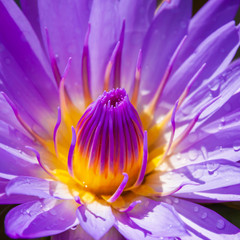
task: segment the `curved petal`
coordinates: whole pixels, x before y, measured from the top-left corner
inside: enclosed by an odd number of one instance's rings
[[[231,186],[213,189],[206,191],[193,192],[185,193],[175,193],[174,196],[179,197],[181,197],[187,199],[192,199],[196,202],[203,203],[207,203],[226,202],[235,202],[240,201],[240,184],[235,184],[237,185],[231,185]]]
[[[75,239],[84,240],[95,240],[91,236],[82,229],[80,225],[79,224],[76,228],[76,229],[66,231],[66,232],[53,236],[52,236],[51,240],[71,240]],[[102,240],[125,240],[125,239],[115,228],[111,228],[101,239]]]
[[[31,24],[31,25],[38,37],[38,38],[42,44],[42,38],[41,34],[39,18],[38,7],[38,0],[20,0],[20,2],[21,8],[23,12]]]
[[[198,126],[178,145],[169,159],[170,163],[172,164],[173,168],[177,168],[188,165],[188,164],[205,162],[207,160],[221,159],[225,159],[233,161],[239,161],[239,155],[240,143],[239,134],[240,128],[239,124],[240,114],[240,100],[239,102],[240,93],[237,93],[213,115],[206,121],[202,123],[200,122]]]
[[[206,121],[208,117],[209,117],[227,102],[236,92],[240,87],[239,76],[240,78],[240,61],[237,60],[230,64],[228,68],[216,77],[205,80],[203,84],[193,91],[185,100],[183,104],[177,112],[176,117],[176,121],[183,122],[187,120],[191,120],[198,112],[202,108],[209,102],[214,98],[221,96],[216,101],[202,113],[200,119],[201,125],[203,120]],[[234,106],[230,108],[240,107],[240,103],[236,99]]]
[[[91,84],[93,96],[94,99],[102,93],[103,89],[103,84],[106,67],[116,43],[119,40],[121,27],[121,21],[119,11],[119,1],[115,0],[110,0],[102,1],[94,0],[92,6],[90,17],[91,31],[89,37],[90,60],[91,68]]]
[[[44,200],[40,200],[38,201],[25,203],[14,208],[8,213],[5,219],[5,224],[6,232],[10,237],[15,238],[33,238],[47,236],[57,234],[66,230],[74,226],[78,223],[75,212],[77,207],[74,201],[66,200],[62,201],[58,200],[46,199]]]
[[[144,102],[148,100],[156,90],[166,69],[168,62],[179,44],[184,36],[187,32],[188,23],[191,17],[191,0],[175,0],[170,3],[165,3],[169,5],[157,14],[154,19],[146,35],[143,44],[142,55],[142,64],[141,89],[141,94],[148,92],[149,94],[146,96],[142,96]]]
[[[115,225],[121,234],[128,239],[153,239],[163,237],[178,237],[186,234],[185,228],[182,222],[171,206],[167,204],[162,202],[158,202],[147,198],[139,198],[142,202],[136,206],[133,210],[127,213],[123,213],[115,212],[115,214],[117,221]]]
[[[17,177],[15,178],[10,181],[9,182],[6,187],[6,192],[9,196],[10,195],[14,194],[35,196],[41,198],[49,198],[51,197],[50,192],[50,182],[44,179],[43,179],[32,177],[20,176],[22,177]]]
[[[146,0],[135,0],[127,1],[129,0],[120,1],[119,8],[120,15],[122,19],[125,19],[126,24],[125,29],[123,50],[121,72],[121,87],[124,87],[129,93],[132,86],[135,72],[138,54],[141,48],[142,48],[143,40],[148,29],[152,21],[155,9],[156,9],[156,1],[152,0],[144,1]]]
[[[16,176],[41,176],[46,177],[46,176],[43,170],[39,165],[36,159],[33,157],[20,150],[8,146],[0,143],[0,157],[1,155],[0,162],[1,167],[0,172],[0,177],[6,178],[7,179],[11,179],[15,177]]]
[[[239,239],[240,235],[240,230],[235,226],[222,217],[218,214],[211,210],[202,206],[182,199],[172,198],[168,197],[163,199],[164,201],[172,204],[174,208],[178,213],[180,217],[185,224],[187,229],[191,235],[190,238],[185,239]]]
[[[45,43],[46,49],[46,53],[48,48],[46,41],[46,33],[45,28],[47,28],[49,33],[50,40],[53,51],[57,56],[57,63],[61,74],[63,74],[65,68],[70,56],[72,60],[71,66],[65,82],[70,94],[72,95],[73,99],[79,95],[82,91],[81,78],[81,66],[82,62],[81,57],[83,49],[83,45],[88,24],[92,0],[63,0],[59,1],[55,0],[39,0],[38,3],[39,15],[40,27],[41,25],[42,38]]]
[[[5,65],[4,68],[5,74],[11,74],[6,66],[11,66],[12,76],[13,76],[15,66],[18,71],[20,68],[25,77],[20,79],[16,79],[7,78],[15,88],[20,86],[27,85],[30,91],[27,95],[31,95],[31,91],[33,91],[32,95],[36,94],[36,96],[30,99],[39,99],[43,102],[39,106],[47,105],[50,112],[55,110],[57,104],[56,100],[58,100],[57,95],[57,90],[51,77],[49,66],[46,60],[45,55],[37,38],[29,23],[17,5],[12,1],[2,0],[0,3],[0,9],[1,21],[0,25],[1,31],[0,41],[7,50],[7,54],[4,61]],[[17,100],[21,102],[21,98],[24,94],[24,92],[20,92],[20,96],[18,91],[12,93]],[[30,106],[29,99],[24,105],[27,110],[38,111]],[[11,85],[6,85],[6,88],[11,88]],[[9,57],[14,56],[14,59]],[[0,54],[2,58],[4,55]],[[28,102],[29,106],[26,106]]]
[[[192,54],[194,50],[202,41],[215,31],[230,21],[233,20],[238,10],[240,4],[238,0],[229,1],[227,0],[213,0],[209,1],[194,15],[189,24],[188,33],[188,37],[176,61],[176,66],[180,66],[184,60]]]
[[[89,234],[84,231],[80,225],[78,225],[75,230],[74,228],[73,230],[69,229],[69,230],[57,235],[52,236],[51,239],[52,240],[71,240],[75,239],[84,240],[94,240]]]
[[[38,200],[38,197],[30,196],[14,194],[10,195],[12,196],[7,195],[5,189],[9,181],[7,180],[1,180],[0,183],[0,204],[19,204],[31,201]]]
[[[102,236],[106,234],[113,225],[115,221],[115,219],[112,212],[111,207],[102,204],[96,201],[90,204],[87,204],[87,206],[81,205],[83,206],[78,207],[77,214],[81,227],[90,235],[95,239],[97,240],[101,238]]]
[[[190,57],[178,68],[170,79],[165,89],[162,97],[162,101],[159,106],[164,105],[165,102],[169,104],[169,103],[174,104],[179,97],[182,92],[187,84],[193,76],[200,68],[206,62],[206,66],[198,77],[198,78],[191,90],[197,89],[202,83],[206,78],[208,82],[212,78],[213,78],[223,71],[228,65],[231,61],[235,54],[238,48],[239,44],[239,35],[237,27],[235,27],[234,22],[229,22],[219,29],[213,33],[201,43]]]
[[[198,192],[205,192],[207,197],[207,192],[210,193],[208,198],[211,199],[211,190],[215,190],[213,192],[217,193],[219,188],[219,193],[223,194],[224,193],[220,190],[225,187],[229,187],[230,190],[232,185],[233,186],[240,184],[239,173],[240,175],[240,164],[225,160],[213,160],[200,163],[192,164],[187,166],[163,173],[160,171],[152,174],[146,177],[145,183],[152,188],[157,192],[173,192],[175,189],[176,195],[181,194],[182,197],[189,197],[189,194],[193,193],[198,194]],[[227,201],[227,192],[225,198]],[[229,201],[233,199],[229,197]]]
[[[111,239],[118,240],[125,240],[125,238],[113,227],[100,239],[103,240],[107,240]]]

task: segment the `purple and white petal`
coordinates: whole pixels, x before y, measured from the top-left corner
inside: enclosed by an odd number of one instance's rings
[[[201,43],[190,57],[177,69],[169,80],[167,84],[162,97],[162,101],[159,106],[162,110],[162,105],[167,105],[164,103],[174,104],[190,80],[193,76],[200,68],[206,62],[206,66],[198,77],[197,81],[195,83],[192,87],[192,91],[200,86],[205,79],[209,80],[209,79],[213,78],[222,72],[228,65],[231,61],[235,54],[239,46],[239,35],[238,30],[233,22],[229,22],[219,29],[213,33]]]
[[[16,149],[3,144],[0,144],[0,156],[1,154],[0,163],[1,167],[0,172],[0,177],[6,178],[7,179],[11,179],[17,176],[35,176],[35,177],[39,176],[46,177],[46,175],[42,168],[39,165],[35,157],[33,157],[29,155],[21,150]]]
[[[142,48],[143,40],[148,29],[153,19],[154,12],[156,8],[156,1],[152,0],[147,1],[143,0],[133,0],[131,1],[125,0],[120,1],[119,9],[120,13],[122,19],[125,19],[126,25],[125,29],[123,50],[121,72],[121,87],[123,87],[128,91],[134,86],[132,85],[134,77],[137,62],[137,58],[140,50]]]
[[[76,217],[76,212],[77,206],[74,201],[68,200],[60,201],[62,200],[45,199],[37,201],[25,203],[14,208],[8,213],[5,219],[5,224],[6,232],[10,237],[15,238],[34,238],[47,236],[57,234],[61,232],[65,231],[78,224],[78,221]]]
[[[115,217],[114,217],[110,206],[106,205],[104,205],[96,201],[93,201],[95,202],[85,205],[87,206],[81,205],[83,206],[78,207],[77,214],[79,222],[82,228],[90,235],[95,239],[98,240],[107,233],[110,228],[114,225],[115,221]]]
[[[81,67],[82,61],[81,54],[82,56],[84,41],[88,25],[92,1],[84,0],[79,1],[75,0],[61,1],[54,0],[48,1],[40,0],[38,3],[39,18],[42,35],[42,38],[45,44],[46,52],[48,52],[48,47],[46,41],[46,32],[45,28],[47,28],[49,33],[50,43],[54,53],[57,57],[57,64],[59,68],[61,74],[63,74],[65,68],[69,58],[72,58],[70,70],[68,73],[67,78],[65,82],[72,99],[79,97],[82,93]]]
[[[77,226],[64,232],[57,235],[52,236],[51,239],[52,240],[71,240],[75,239],[84,240],[94,240],[89,234],[84,231],[80,225],[77,225]]]
[[[22,195],[14,194],[10,195],[12,196],[7,195],[5,190],[7,185],[9,181],[4,179],[3,178],[0,182],[0,204],[19,204],[31,201],[38,200],[38,197]]]
[[[91,80],[92,94],[94,99],[101,94],[103,90],[103,84],[106,67],[110,59],[113,50],[120,36],[121,26],[122,24],[119,11],[119,1],[115,0],[110,0],[102,1],[94,0],[92,6],[90,17],[91,30],[89,37],[90,60],[91,68]]]
[[[143,202],[135,206],[130,212],[124,213],[115,212],[115,214],[117,221],[115,225],[118,230],[122,235],[128,239],[151,239],[163,237],[178,237],[187,234],[183,223],[176,213],[173,207],[165,203],[156,201],[143,197],[139,199]]]
[[[194,49],[211,34],[218,29],[230,21],[233,20],[238,10],[240,4],[238,0],[229,1],[227,0],[213,0],[209,1],[194,15],[189,24],[188,31],[188,38],[185,43],[180,54],[176,61],[177,66],[181,65],[184,60],[193,53]]]
[[[40,109],[42,108],[46,112],[52,113],[57,105],[58,98],[57,97],[57,90],[55,84],[52,79],[52,75],[46,60],[45,54],[41,47],[40,43],[29,22],[16,4],[12,1],[3,0],[0,4],[1,24],[0,22],[1,34],[0,41],[2,50],[1,55],[2,60],[4,68],[1,68],[1,72],[4,76],[5,86],[7,92],[11,93],[16,102],[22,103],[28,111],[37,111],[37,109],[33,108],[31,101],[38,101]],[[21,98],[28,92],[23,90],[25,89],[24,85],[27,85],[29,92],[27,95],[32,98],[21,100]],[[12,86],[14,86],[15,92],[13,91]],[[12,84],[8,84],[10,80]],[[29,106],[26,106],[28,102]]]
[[[191,0],[176,0],[165,4],[170,5],[158,13],[156,15],[144,39],[142,53],[143,51],[141,85],[141,90],[140,94],[144,94],[142,101],[145,102],[150,99],[158,86],[163,76],[169,61],[175,50],[180,43],[183,38],[187,33],[187,29],[189,21],[191,17]],[[147,93],[148,91],[148,95],[145,95]]]
[[[163,193],[176,192],[172,194],[177,195],[189,198],[192,193],[197,194],[200,192],[206,192],[205,196],[207,196],[207,192],[211,193],[211,189],[216,193],[213,197],[217,194],[218,190],[220,194],[224,193],[222,189],[228,187],[230,192],[232,192],[231,187],[235,188],[235,185],[240,185],[239,173],[240,175],[240,164],[231,161],[218,159],[218,160],[205,161],[205,162],[188,165],[187,166],[163,173],[162,171],[158,171],[146,177],[145,183],[157,192]],[[211,194],[207,198],[211,199]],[[224,198],[227,199],[227,194]],[[238,200],[236,197],[234,201]]]
[[[174,208],[177,212],[182,220],[186,224],[186,228],[191,235],[188,239],[239,239],[240,235],[240,230],[221,216],[213,211],[200,205],[181,199],[168,197],[163,199],[164,201],[172,204]]]

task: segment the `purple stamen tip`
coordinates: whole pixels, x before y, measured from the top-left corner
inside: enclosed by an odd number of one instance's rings
[[[122,193],[127,183],[129,178],[127,173],[122,173],[124,177],[123,181],[121,183],[118,188],[115,192],[107,201],[107,202],[112,203],[118,199],[118,198]]]
[[[73,176],[73,159],[74,151],[76,143],[76,133],[74,128],[72,125],[72,139],[71,144],[69,149],[68,158],[68,170],[71,176]]]

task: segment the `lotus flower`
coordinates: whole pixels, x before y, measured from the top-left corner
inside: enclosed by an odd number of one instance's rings
[[[213,203],[240,201],[240,151],[240,100],[239,90],[240,84],[240,60],[231,62],[239,46],[239,29],[233,20],[240,4],[239,0],[210,0],[192,17],[191,0],[178,0],[166,1],[157,7],[155,0],[41,0],[35,1],[21,0],[21,9],[11,0],[0,0],[0,78],[1,95],[0,100],[0,150],[1,204],[20,204],[9,211],[5,219],[6,233],[13,238],[33,238],[51,236],[53,240],[96,239],[240,239],[239,229],[218,214],[198,203]]]

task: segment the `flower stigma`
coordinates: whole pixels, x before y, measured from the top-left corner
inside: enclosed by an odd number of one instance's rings
[[[76,129],[76,145],[71,165],[72,165],[73,176],[85,187],[96,194],[113,194],[116,190],[123,180],[123,173],[127,173],[128,177],[126,188],[133,186],[136,182],[140,172],[143,159],[143,131],[141,121],[136,111],[130,101],[124,89],[114,89],[108,92],[105,92],[100,96],[88,107],[78,123]]]

